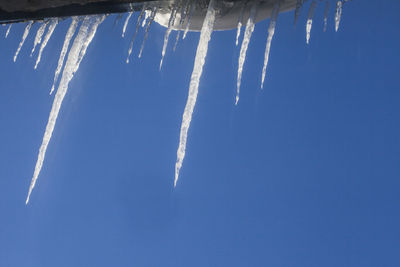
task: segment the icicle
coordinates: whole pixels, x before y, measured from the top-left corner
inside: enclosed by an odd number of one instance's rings
[[[337,32],[339,28],[342,12],[342,10],[343,2],[341,1],[337,1],[336,5],[335,20],[335,31]]]
[[[328,19],[329,11],[329,1],[326,1],[325,5],[324,16],[324,26],[323,31],[326,32],[327,28]]]
[[[164,58],[166,51],[167,46],[168,44],[169,36],[172,30],[172,26],[174,25],[176,16],[176,8],[174,7],[171,13],[168,25],[168,27],[165,33],[164,38],[164,42],[162,50],[162,55],[159,67],[160,71],[161,70]]]
[[[275,6],[272,13],[269,26],[268,29],[268,35],[267,39],[265,52],[264,63],[262,72],[261,87],[263,89],[266,74],[269,58],[271,44],[275,31],[277,18],[279,13],[280,4],[279,3],[275,5]]]
[[[150,14],[149,12],[145,12],[145,16],[142,22],[141,26],[144,27],[147,25],[147,19],[149,18]]]
[[[189,88],[189,92],[188,97],[183,116],[180,133],[180,137],[179,146],[177,152],[177,159],[175,169],[175,173],[174,188],[176,185],[179,177],[179,173],[182,166],[183,160],[185,156],[186,147],[188,130],[190,126],[191,121],[193,112],[196,102],[198,93],[198,89],[200,80],[202,73],[204,64],[208,49],[208,44],[210,40],[213,29],[215,19],[214,0],[210,0],[206,16],[204,20],[203,25],[201,31],[199,43],[197,49],[194,65]]]
[[[11,23],[10,23],[5,35],[5,38],[7,38],[10,32],[12,25]]]
[[[72,17],[72,21],[68,30],[66,34],[62,49],[60,55],[58,62],[57,68],[55,72],[53,83],[50,93],[50,95],[52,94],[55,88],[55,85],[58,79],[58,77],[61,71],[68,48],[71,40],[76,30],[79,21],[78,17]]]
[[[14,62],[16,62],[16,60],[21,49],[28,35],[30,30],[33,23],[33,21],[29,21],[26,26],[20,43],[17,50],[15,55],[14,56]]]
[[[184,31],[183,38],[184,39],[185,39],[190,27],[191,23],[191,19],[194,12],[196,8],[196,3],[193,1],[191,1],[189,14],[188,14],[186,23],[186,27]]]
[[[53,19],[52,18],[51,23],[45,36],[41,45],[34,69],[36,69],[41,59],[41,54],[42,56],[43,51],[52,35],[58,23],[58,19]]]
[[[194,1],[192,0],[187,0],[186,3],[184,11],[184,15],[181,19],[181,24],[183,27],[184,22],[186,21],[190,11],[192,2]]]
[[[178,44],[179,42],[180,37],[180,33],[181,33],[179,29],[177,32],[176,38],[173,49],[173,52],[175,52]]]
[[[258,2],[253,2],[251,7],[250,14],[250,15],[246,24],[246,27],[244,35],[242,42],[240,51],[238,67],[237,80],[237,92],[235,104],[236,105],[238,104],[240,91],[241,81],[243,68],[246,57],[248,46],[255,26],[254,21],[257,12]]]
[[[302,6],[303,6],[304,0],[297,0],[296,4],[295,13],[294,25],[296,25],[297,22],[299,17]]]
[[[53,104],[40,149],[33,176],[26,201],[26,204],[28,204],[32,190],[34,188],[42,167],[48,145],[53,133],[56,121],[64,98],[67,92],[69,83],[73,77],[74,73],[78,70],[81,60],[85,53],[88,46],[92,40],[96,32],[98,25],[105,19],[105,15],[92,16],[94,17],[86,16],[70,50],[62,75],[61,79]]]
[[[306,41],[308,45],[309,43],[311,33],[313,18],[315,11],[315,9],[317,4],[318,3],[314,0],[313,1],[310,6],[307,20],[306,29]]]
[[[45,22],[41,24],[37,32],[35,37],[33,49],[32,50],[30,56],[32,56],[34,52],[37,45],[40,44],[45,30],[48,24],[48,22]]]
[[[180,30],[185,20],[185,18],[187,15],[188,8],[189,4],[189,0],[187,0],[185,6],[182,5],[182,7],[180,11],[180,15],[179,28],[177,31],[176,37],[173,49],[174,53],[176,50],[176,48],[179,42],[181,31],[182,30]]]
[[[246,5],[247,4],[243,4],[243,6],[242,6],[238,20],[237,28],[236,41],[236,46],[238,46],[240,34],[241,34],[242,23],[244,12]]]
[[[143,7],[139,15],[137,20],[135,32],[130,43],[130,46],[128,51],[128,55],[126,61],[126,63],[129,63],[130,55],[131,55],[134,43],[136,37],[140,26],[141,21],[145,12],[146,6],[147,5],[143,5]]]
[[[122,38],[124,38],[127,27],[130,19],[133,13],[134,12],[129,12],[127,17],[123,26],[122,34]]]
[[[142,53],[147,39],[151,24],[153,23],[155,16],[157,12],[157,7],[153,7],[151,14],[148,20],[146,25],[145,32],[141,47],[138,57],[141,58]]]

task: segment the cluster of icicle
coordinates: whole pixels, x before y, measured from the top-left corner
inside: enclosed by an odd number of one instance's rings
[[[61,76],[39,152],[34,172],[26,201],[28,205],[31,193],[34,188],[44,162],[46,151],[54,130],[56,121],[64,98],[67,92],[69,83],[78,69],[88,47],[95,35],[97,28],[105,19],[107,15],[92,15],[94,16],[73,17],[69,27],[61,50],[50,93],[54,91],[61,73]],[[208,49],[208,45],[211,38],[216,17],[215,0],[210,0],[201,31],[190,82],[188,96],[182,119],[175,171],[174,187],[176,185],[185,155],[188,133],[198,93],[199,84]],[[249,16],[246,24],[238,61],[236,106],[238,104],[242,74],[243,69],[250,40],[255,27],[255,22],[259,1],[244,1],[238,20],[236,36],[236,45],[238,45],[243,23],[244,10],[250,9]],[[182,0],[186,2],[181,7],[175,6],[171,12],[167,29],[166,29],[159,68],[162,68],[170,34],[179,13],[179,25],[183,30],[183,40],[190,27],[191,19],[196,7],[196,0]],[[130,42],[126,62],[129,63],[136,37],[141,25],[146,31],[137,57],[141,57],[151,26],[157,13],[157,7],[149,4],[144,4],[136,23],[135,29]],[[50,19],[42,22],[38,29],[35,37],[31,57],[34,53],[36,46],[41,44],[34,68],[36,69],[40,61],[42,54],[58,23],[58,19]],[[271,45],[274,34],[280,7],[279,0],[274,6],[267,32],[267,38],[261,82],[261,88],[263,88],[267,69]],[[307,18],[306,29],[306,42],[309,43],[313,17],[317,6],[317,1],[313,0],[310,5]],[[34,22],[28,21],[13,60],[16,61],[19,53],[27,37]],[[335,30],[338,30],[344,1],[337,1],[335,15]],[[296,23],[305,0],[297,0],[294,19]],[[133,12],[129,12],[123,25],[122,32],[122,37],[124,37]],[[324,32],[327,27],[329,4],[327,0],[324,11]],[[178,30],[173,50],[175,49],[182,33]],[[6,32],[6,39],[9,34],[12,24],[10,24]],[[116,22],[121,19],[122,13],[116,17]]]

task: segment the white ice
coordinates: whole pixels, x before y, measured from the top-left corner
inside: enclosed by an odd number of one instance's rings
[[[126,61],[126,63],[129,63],[130,56],[132,52],[135,39],[137,35],[138,31],[139,30],[141,21],[145,12],[145,5],[144,5],[138,17],[134,34],[130,43],[129,49],[128,51],[128,55]]]
[[[250,15],[246,24],[246,27],[244,35],[241,46],[238,65],[237,82],[237,91],[235,105],[237,105],[239,100],[240,89],[242,76],[243,68],[246,57],[247,52],[249,43],[255,26],[254,21],[257,12],[258,2],[253,2],[251,7],[250,14]]]
[[[314,15],[316,6],[317,6],[317,2],[314,0],[313,1],[310,6],[308,15],[307,19],[306,28],[306,41],[308,45],[310,39],[312,26],[313,20]]]
[[[126,18],[125,22],[123,26],[122,34],[122,38],[124,38],[127,27],[130,19],[133,13],[134,12],[129,12]]]
[[[193,111],[196,103],[198,93],[198,89],[200,80],[202,73],[204,64],[208,49],[208,44],[210,40],[214,25],[215,18],[214,1],[216,0],[210,0],[206,16],[204,20],[196,53],[194,65],[189,88],[189,92],[188,97],[183,116],[181,125],[179,146],[177,152],[177,159],[175,169],[175,175],[174,186],[175,188],[179,177],[179,173],[182,166],[183,160],[185,156],[186,147],[188,130],[189,129],[192,118]]]
[[[157,12],[157,7],[153,7],[151,14],[148,20],[146,25],[145,32],[141,47],[138,57],[141,58],[144,48],[146,41],[147,40],[150,28],[153,22]],[[147,17],[147,13],[146,11],[146,15]]]
[[[180,16],[179,27],[182,27],[183,24],[187,15],[188,10],[190,1],[188,0],[187,0],[185,5],[182,5],[180,12]],[[178,30],[177,31],[176,37],[173,49],[174,53],[179,42],[181,32],[182,31]]]
[[[76,30],[79,21],[78,17],[72,17],[72,21],[68,30],[65,37],[63,45],[58,62],[54,77],[53,84],[51,89],[50,94],[52,94],[55,88],[55,85],[57,81],[63,65],[64,64],[64,60],[71,40]]]
[[[339,28],[342,12],[342,10],[343,2],[341,1],[337,1],[336,7],[335,18],[335,31],[337,32]]]
[[[243,4],[242,6],[238,20],[237,28],[236,41],[236,46],[238,46],[240,34],[241,34],[242,23],[244,12],[246,5],[247,4]]]
[[[40,44],[45,30],[48,24],[47,22],[43,22],[38,29],[35,38],[34,43],[30,56],[32,56],[34,52],[37,45]]]
[[[164,41],[163,45],[161,58],[159,68],[161,70],[163,62],[168,44],[169,37],[172,30],[172,26],[174,25],[176,16],[176,8],[174,8],[171,13],[167,29],[164,36]]]
[[[34,188],[44,162],[46,151],[54,130],[55,124],[64,98],[67,92],[69,83],[78,69],[82,58],[86,52],[88,46],[92,40],[96,32],[98,26],[104,19],[106,15],[100,15],[96,16],[89,16],[85,17],[82,24],[69,52],[57,92],[55,96],[53,104],[42,142],[39,152],[37,161],[26,201],[26,204],[28,204],[33,188]]]
[[[141,26],[144,27],[147,25],[147,19],[151,16],[151,12],[145,12],[145,16],[142,22]]]
[[[50,25],[41,45],[34,69],[36,69],[41,59],[41,56],[44,50],[56,27],[58,23],[58,19],[52,19]]]
[[[189,13],[186,17],[186,25],[183,36],[183,39],[185,39],[190,27],[191,23],[191,19],[194,12],[196,8],[196,3],[192,0],[190,3],[190,9]]]
[[[21,49],[30,31],[31,27],[33,23],[33,21],[29,21],[26,26],[21,40],[18,47],[16,52],[14,56],[14,62],[16,62],[16,60]],[[11,27],[10,25],[9,30]],[[6,36],[7,38],[7,33]]]
[[[262,71],[261,88],[263,88],[267,69],[269,58],[271,45],[274,34],[275,33],[276,23],[279,12],[279,10],[280,6],[278,2],[275,6],[272,13],[270,23],[268,29],[268,35],[267,39],[265,52],[263,69]]]
[[[10,32],[12,25],[11,23],[10,23],[5,35],[5,38],[7,38]]]

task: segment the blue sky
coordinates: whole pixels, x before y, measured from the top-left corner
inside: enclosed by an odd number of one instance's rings
[[[60,23],[45,51],[38,69],[33,71],[34,59],[29,57],[34,35],[32,31],[14,65],[12,59],[21,37],[24,25],[14,25],[9,38],[0,42],[1,78],[0,116],[2,148],[0,152],[0,266],[399,266],[400,142],[400,88],[398,79],[400,2],[394,1],[355,1],[346,4],[339,33],[334,33],[332,7],[327,33],[322,32],[323,6],[318,6],[309,46],[305,45],[305,9],[296,28],[293,27],[293,13],[280,14],[272,47],[265,89],[259,89],[268,21],[257,24],[249,49],[243,76],[239,106],[234,106],[238,49],[234,44],[236,31],[215,32],[212,37],[188,140],[187,152],[177,187],[173,188],[174,171],[181,119],[184,107],[199,34],[191,32],[174,53],[169,48],[161,73],[158,69],[164,32],[160,26],[153,25],[142,59],[135,58],[130,65],[124,64],[130,39],[121,39],[122,22],[113,30],[114,17],[110,17],[102,24],[70,86],[51,141],[43,168],[29,205],[25,206],[26,196],[53,98],[48,96],[61,47],[69,23]],[[143,33],[139,34],[133,53],[137,55]],[[129,37],[134,31],[134,17],[126,33]]]

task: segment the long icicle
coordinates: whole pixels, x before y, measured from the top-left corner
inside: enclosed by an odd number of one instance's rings
[[[144,48],[145,44],[147,40],[150,28],[153,22],[157,12],[157,7],[153,7],[151,14],[148,20],[146,25],[145,32],[141,47],[138,57],[141,58]]]
[[[244,64],[246,57],[247,52],[249,43],[255,26],[254,20],[257,14],[258,2],[253,2],[251,7],[250,14],[250,15],[247,21],[244,36],[242,42],[240,51],[238,67],[237,80],[237,92],[236,96],[235,105],[237,105],[239,100],[240,88],[241,84],[242,74]]]
[[[71,40],[76,30],[79,21],[78,17],[72,17],[72,20],[69,28],[66,34],[62,49],[60,55],[58,62],[57,68],[55,72],[53,83],[50,93],[50,95],[52,94],[55,88],[55,85],[57,81],[63,65],[64,64],[64,60]]]
[[[30,196],[35,185],[41,170],[49,142],[52,136],[57,118],[64,98],[67,92],[69,83],[73,77],[75,72],[78,70],[81,58],[85,53],[88,46],[92,40],[96,32],[98,25],[105,19],[105,14],[93,17],[87,16],[84,20],[74,41],[70,51],[64,68],[59,86],[55,97],[46,128],[36,164],[35,169],[29,189],[26,204],[29,203]]]
[[[238,46],[240,34],[241,34],[242,23],[244,12],[246,5],[246,3],[243,3],[241,9],[240,14],[238,18],[237,28],[236,41],[236,46]]]
[[[296,25],[299,17],[302,6],[303,6],[304,0],[297,0],[296,5],[295,12],[294,25]]]
[[[271,17],[270,22],[268,29],[268,35],[266,45],[262,74],[261,85],[261,89],[263,89],[266,74],[269,58],[272,40],[275,33],[275,31],[277,19],[279,12],[280,6],[279,1],[274,7]]]
[[[171,13],[170,18],[168,23],[168,27],[165,33],[164,37],[164,41],[162,50],[162,54],[160,62],[159,69],[161,70],[167,47],[170,34],[172,30],[172,26],[174,25],[177,11],[176,7],[174,7]]]
[[[129,49],[128,51],[128,55],[126,61],[126,63],[129,63],[129,60],[132,52],[135,39],[137,35],[138,31],[140,27],[141,21],[145,12],[146,6],[147,5],[143,5],[142,9],[138,17],[134,34],[130,43]]]
[[[52,19],[50,25],[46,34],[41,45],[34,69],[36,69],[41,59],[42,54],[44,50],[56,27],[58,23],[58,19]]]
[[[129,12],[126,18],[125,22],[123,26],[122,34],[122,38],[126,37],[125,36],[125,33],[130,19],[133,13],[134,12]]]
[[[21,49],[30,31],[31,27],[33,23],[33,21],[29,21],[26,26],[20,43],[14,56],[14,62],[16,62],[16,60]],[[6,35],[7,37],[7,34]]]
[[[324,22],[323,31],[326,32],[327,28],[328,21],[329,9],[329,1],[327,0],[325,4],[324,15]]]
[[[45,30],[48,24],[48,22],[43,22],[38,29],[35,38],[34,43],[30,56],[32,57],[33,54],[37,45],[40,44]]]
[[[10,32],[12,25],[11,23],[10,23],[5,35],[5,38],[7,38]]]
[[[185,156],[186,147],[188,130],[189,129],[192,118],[193,111],[196,103],[198,93],[198,89],[200,80],[202,73],[204,64],[208,49],[208,44],[210,40],[214,25],[215,17],[214,0],[210,0],[206,16],[204,20],[203,25],[201,31],[199,43],[197,48],[195,60],[189,88],[189,92],[188,97],[183,116],[181,125],[179,146],[177,152],[177,158],[175,168],[175,175],[174,186],[175,188],[179,177],[179,173],[182,166],[183,160]]]
[[[340,22],[342,13],[342,9],[343,3],[342,1],[337,1],[336,5],[335,18],[335,31],[337,32],[339,29]]]
[[[317,4],[316,0],[313,0],[313,1],[310,6],[307,19],[306,28],[306,43],[309,44],[309,41],[311,36],[311,32],[313,20],[314,15]]]
[[[185,39],[188,32],[191,24],[191,20],[194,12],[196,8],[196,3],[192,0],[191,0],[190,5],[190,10],[188,15],[186,19],[186,25],[183,36],[183,39]]]

